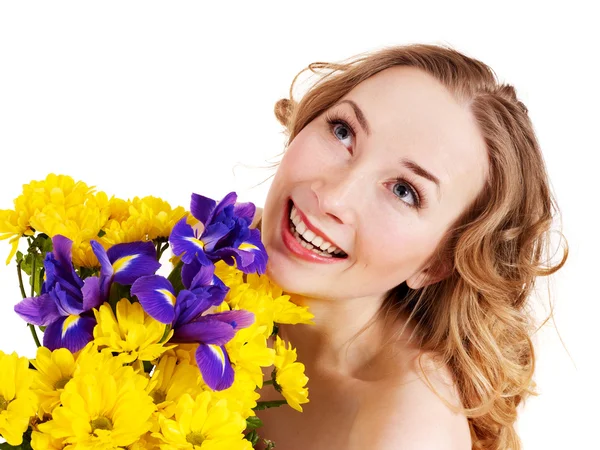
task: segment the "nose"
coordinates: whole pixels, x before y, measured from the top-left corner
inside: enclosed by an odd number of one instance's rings
[[[356,212],[366,197],[363,182],[363,175],[357,173],[340,171],[337,174],[320,178],[312,182],[311,188],[317,199],[319,208],[322,214],[330,216],[339,223],[346,224],[352,224],[355,220]]]

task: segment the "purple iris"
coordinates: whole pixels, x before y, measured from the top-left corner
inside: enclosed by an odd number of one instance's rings
[[[156,320],[171,325],[174,330],[172,342],[185,343],[200,343],[196,353],[196,361],[206,383],[212,390],[222,390],[232,386],[234,379],[234,372],[224,345],[234,337],[237,330],[250,326],[254,321],[254,313],[242,310],[229,311],[211,314],[205,314],[208,309],[222,303],[229,289],[214,273],[214,265],[200,267],[187,289],[182,290],[176,295],[172,284],[164,277],[157,275],[140,277],[131,287],[131,293],[137,297],[146,312]]]
[[[80,350],[93,339],[93,329],[96,323],[92,310],[107,300],[112,281],[127,283],[140,276],[154,273],[160,265],[156,260],[156,254],[150,255],[148,244],[154,249],[152,243],[119,244],[113,247],[107,252],[98,244],[93,248],[102,265],[101,277],[89,277],[83,280],[76,273],[72,264],[72,241],[61,235],[57,235],[52,238],[53,252],[47,254],[44,261],[46,276],[40,296],[25,298],[14,307],[16,313],[29,323],[47,327],[44,332],[43,345],[51,350],[64,347],[73,352]]]
[[[211,266],[215,261],[222,260],[230,266],[237,264],[237,268],[245,273],[256,272],[263,275],[266,270],[267,254],[260,238],[260,231],[256,229],[248,229],[256,211],[255,205],[250,202],[235,204],[237,197],[236,192],[230,192],[218,204],[212,199],[196,194],[192,194],[190,210],[193,216],[204,225],[204,230],[200,234],[187,223],[185,218],[181,219],[174,227],[170,236],[170,243],[174,254],[181,257],[184,264],[182,271],[182,280],[187,287],[201,266]]]

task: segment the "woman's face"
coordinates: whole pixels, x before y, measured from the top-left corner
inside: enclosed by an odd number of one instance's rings
[[[335,105],[308,124],[295,138],[286,151],[271,185],[263,211],[262,238],[269,255],[267,274],[287,292],[313,297],[337,299],[379,296],[405,281],[413,289],[439,280],[423,270],[427,261],[449,227],[481,190],[487,176],[487,153],[477,125],[467,106],[459,104],[442,84],[426,73],[411,67],[393,67],[378,73],[358,85]],[[327,258],[298,246],[289,228],[290,199],[305,223],[347,254],[346,258]],[[298,225],[297,231],[303,231],[305,227]]]

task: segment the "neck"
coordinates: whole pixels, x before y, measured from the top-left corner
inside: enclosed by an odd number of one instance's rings
[[[381,352],[387,337],[386,330],[377,315],[383,299],[367,298],[348,299],[343,301],[313,298],[292,294],[292,301],[298,305],[307,306],[315,316],[315,325],[300,324],[291,326],[281,325],[279,333],[283,339],[288,340],[297,348],[298,358],[309,367],[317,370],[322,373],[334,373],[347,376],[358,376]]]

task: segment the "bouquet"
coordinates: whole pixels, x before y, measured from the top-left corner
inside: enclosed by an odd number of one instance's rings
[[[27,323],[38,348],[34,360],[0,351],[0,435],[5,441],[0,448],[45,449],[209,449],[213,450],[252,449],[261,439],[268,449],[276,444],[259,436],[261,422],[254,411],[285,404],[299,411],[308,400],[307,378],[291,344],[277,336],[278,324],[312,323],[312,313],[298,305],[265,275],[267,255],[258,230],[250,228],[256,209],[252,203],[236,203],[237,193],[231,192],[218,202],[198,194],[192,194],[189,212],[152,196],[127,201],[112,197],[68,176],[49,174],[46,179],[25,185],[12,210],[0,210],[0,237],[13,245],[6,264],[15,259],[22,298],[13,309]],[[270,383],[282,396],[278,401],[261,401],[257,390]],[[166,264],[161,263],[169,246],[173,254]],[[26,241],[26,251],[19,251],[19,243]]]

